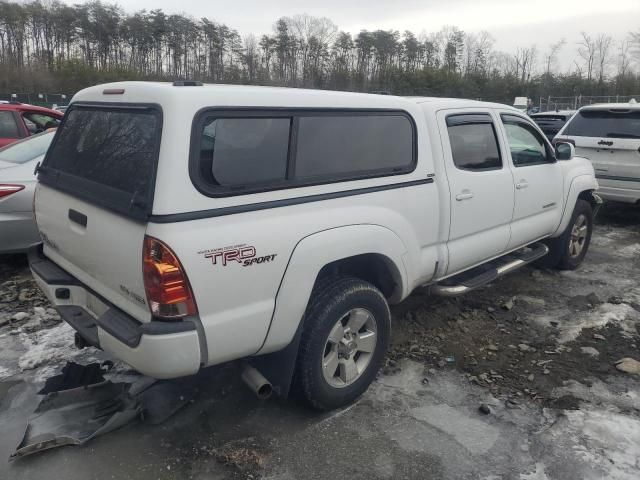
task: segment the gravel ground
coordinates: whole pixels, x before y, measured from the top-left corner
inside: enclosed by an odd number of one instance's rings
[[[57,372],[68,359],[83,363],[108,359],[95,349],[75,350],[72,332],[50,308],[32,281],[23,256],[0,257],[0,448],[0,478],[24,479],[55,478],[196,478],[423,478],[546,479],[591,478],[637,479],[640,468],[640,376],[618,371],[615,363],[625,357],[640,360],[638,329],[640,322],[640,207],[607,206],[601,213],[585,265],[573,273],[526,268],[458,300],[430,297],[427,291],[417,291],[402,304],[393,308],[393,339],[386,367],[364,397],[356,405],[328,414],[317,414],[286,400],[256,401],[238,380],[235,365],[207,370],[197,397],[183,410],[159,427],[137,422],[80,447],[67,447],[10,463],[5,461],[21,438],[27,418],[41,399],[36,393],[44,380]],[[116,363],[114,373],[127,373],[127,365]]]

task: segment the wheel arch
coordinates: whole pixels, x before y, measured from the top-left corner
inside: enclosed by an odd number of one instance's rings
[[[563,212],[559,226],[551,237],[558,237],[564,232],[568,225],[570,220],[576,203],[578,199],[583,199],[589,202],[595,211],[600,202],[598,198],[593,195],[598,186],[595,178],[591,175],[579,175],[572,180],[567,194]]]
[[[295,247],[283,276],[277,293],[273,317],[264,343],[258,354],[274,352],[285,347],[292,341],[300,324],[314,287],[321,279],[334,273],[347,274],[370,282],[380,289],[388,300],[392,303],[399,301],[408,294],[407,270],[404,263],[406,248],[400,237],[388,228],[377,225],[350,225],[318,232],[303,238]]]

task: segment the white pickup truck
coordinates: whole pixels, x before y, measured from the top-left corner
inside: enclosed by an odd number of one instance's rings
[[[534,122],[510,106],[455,99],[417,98],[263,87],[206,85],[195,82],[155,83],[124,82],[91,87],[75,95],[40,169],[34,209],[44,245],[29,254],[33,276],[64,319],[76,329],[78,345],[95,345],[152,377],[169,378],[193,374],[203,367],[245,358],[251,366],[245,378],[261,394],[271,385],[283,395],[293,390],[314,407],[328,410],[352,401],[366,390],[382,363],[392,328],[388,304],[400,302],[418,287],[428,286],[434,294],[458,296],[536,259],[560,268],[577,268],[589,247],[594,211],[599,202],[593,168],[587,160],[573,157],[573,145],[559,143],[554,150]]]

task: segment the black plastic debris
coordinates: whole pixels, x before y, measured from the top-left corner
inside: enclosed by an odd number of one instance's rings
[[[146,423],[154,425],[161,424],[182,408],[194,398],[198,391],[199,376],[193,376],[172,380],[167,380],[159,381],[143,391],[138,396],[141,407],[141,419]]]
[[[188,403],[198,392],[199,376],[186,377],[174,380],[158,381],[148,377],[140,376],[133,382],[112,382],[104,379],[105,365],[93,364],[84,366],[69,362],[63,369],[61,374],[47,380],[45,386],[41,391],[45,396],[29,419],[25,433],[15,452],[10,456],[11,460],[53,448],[68,445],[80,445],[100,435],[110,432],[127,424],[138,418],[149,424],[159,424],[165,421]]]
[[[128,394],[130,384],[106,382],[73,389],[49,393],[38,406],[30,418],[23,438],[15,451],[9,458],[13,459],[64,445],[79,445],[97,436],[114,430],[128,423],[138,416],[140,408],[136,399]]]
[[[72,362],[68,362],[63,368],[61,374],[51,377],[47,379],[44,386],[37,394],[44,395],[53,392],[57,392],[91,385],[104,382],[105,380],[103,374],[109,369],[112,364],[107,365],[96,363],[86,365],[82,365]]]

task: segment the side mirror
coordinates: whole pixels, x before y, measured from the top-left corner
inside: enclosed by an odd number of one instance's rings
[[[557,160],[571,160],[575,155],[575,148],[573,144],[566,142],[558,142],[555,146],[555,155]]]

